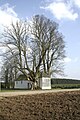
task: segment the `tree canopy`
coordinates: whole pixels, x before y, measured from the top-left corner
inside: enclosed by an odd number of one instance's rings
[[[14,75],[17,69],[17,75],[22,74],[26,76],[26,79],[30,80],[34,82],[40,77],[41,77],[42,74],[49,75],[61,74],[63,71],[63,62],[62,62],[65,56],[65,43],[63,39],[63,35],[58,31],[58,24],[42,15],[36,15],[34,16],[33,16],[32,20],[28,22],[27,21],[23,21],[21,20],[16,22],[16,24],[11,23],[11,27],[6,27],[6,29],[3,36],[4,40],[2,43],[7,49],[4,55],[6,59],[5,60],[4,65],[7,61],[7,67],[8,69],[12,69],[11,73],[12,72]],[[9,67],[10,66],[12,67]]]

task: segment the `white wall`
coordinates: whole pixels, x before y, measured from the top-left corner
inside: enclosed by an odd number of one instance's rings
[[[43,89],[51,89],[51,78],[47,77],[42,77],[42,79],[40,79],[40,88]]]
[[[31,87],[31,81],[23,80],[21,81],[15,81],[15,88],[28,89]]]

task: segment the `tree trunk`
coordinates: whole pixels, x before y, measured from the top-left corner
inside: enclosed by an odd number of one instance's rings
[[[38,85],[36,81],[32,83],[32,85],[31,90],[33,90],[37,89]]]

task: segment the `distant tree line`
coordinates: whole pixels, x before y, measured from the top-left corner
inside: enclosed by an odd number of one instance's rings
[[[51,84],[80,84],[80,80],[77,80],[75,79],[76,80],[70,79],[63,78],[65,79],[61,78],[63,79],[57,78],[52,78],[51,80]]]

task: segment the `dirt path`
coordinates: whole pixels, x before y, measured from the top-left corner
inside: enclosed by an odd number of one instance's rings
[[[55,92],[53,93],[58,92],[72,91],[80,91],[80,89],[54,89],[52,90],[37,90],[29,91],[31,90],[27,91],[29,90],[25,91],[21,91],[7,92],[0,92],[0,98],[3,97],[15,96],[20,95],[26,95],[37,94],[46,93],[50,93]]]

